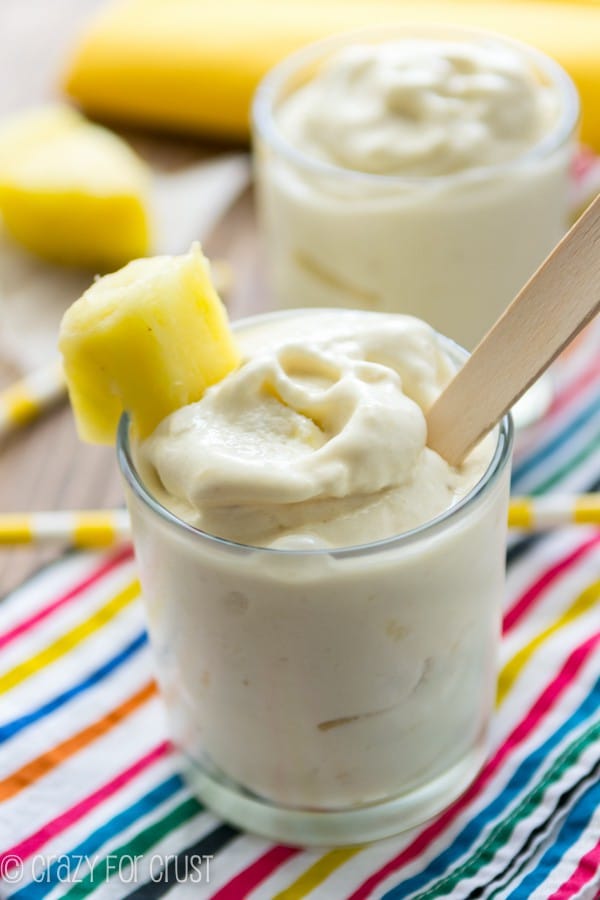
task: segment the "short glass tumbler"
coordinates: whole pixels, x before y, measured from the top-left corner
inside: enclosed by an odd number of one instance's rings
[[[254,548],[214,537],[188,525],[158,503],[143,482],[136,467],[126,416],[119,425],[118,456],[125,483],[157,677],[167,710],[172,735],[185,760],[185,773],[193,791],[226,820],[275,840],[299,845],[348,844],[389,836],[431,817],[455,799],[475,777],[486,755],[486,734],[494,703],[504,575],[512,432],[509,417],[501,425],[493,458],[482,480],[453,508],[413,531],[371,544],[343,549],[310,551]]]
[[[348,306],[376,311],[410,313],[425,320],[441,333],[472,349],[562,236],[567,227],[569,174],[579,115],[578,95],[572,81],[556,62],[536,50],[498,35],[444,26],[376,28],[330,37],[296,52],[273,69],[257,89],[253,107],[254,157],[260,217],[274,307],[278,308]],[[353,44],[397,43],[415,38],[473,44],[492,53],[508,49],[520,56],[542,89],[554,91],[559,114],[547,133],[513,160],[439,175],[419,176],[368,173],[320,160],[289,140],[279,125],[279,115],[289,96],[304,85],[336,53]]]

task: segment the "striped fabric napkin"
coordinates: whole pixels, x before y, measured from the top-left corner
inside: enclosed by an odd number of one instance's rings
[[[221,822],[190,795],[180,776],[178,756],[169,743],[162,704],[155,687],[131,548],[100,554],[74,553],[37,574],[0,603],[0,897],[27,900],[50,897],[144,898],[260,898],[334,900],[369,898],[587,898],[600,897],[600,531],[576,526],[544,535],[511,538],[497,711],[493,724],[489,760],[473,786],[443,814],[406,834],[360,848],[310,851],[272,844]],[[600,490],[600,329],[598,321],[583,334],[556,370],[555,404],[517,452],[514,470],[515,492]]]

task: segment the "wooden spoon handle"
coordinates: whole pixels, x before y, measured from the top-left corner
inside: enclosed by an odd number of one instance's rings
[[[463,367],[438,398],[427,414],[428,444],[452,465],[459,465],[468,453],[497,423],[573,338],[600,311],[600,194],[547,258],[476,348]]]

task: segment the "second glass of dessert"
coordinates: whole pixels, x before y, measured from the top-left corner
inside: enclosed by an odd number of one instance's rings
[[[579,111],[577,93],[568,76],[554,61],[531,48],[491,34],[446,28],[370,30],[328,39],[296,53],[273,70],[258,89],[254,106],[255,160],[262,220],[275,305],[279,307],[340,306],[415,314],[471,350],[566,230],[568,175]]]

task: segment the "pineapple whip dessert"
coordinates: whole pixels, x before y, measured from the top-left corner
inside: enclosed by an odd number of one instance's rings
[[[556,120],[558,113],[557,96],[550,88],[541,86],[520,54],[508,46],[432,40],[414,38],[372,45],[356,43],[338,52],[309,83],[289,96],[278,112],[278,124],[289,141],[317,159],[355,171],[381,175],[434,176],[447,175],[469,168],[489,166],[512,160],[538,141]]]
[[[255,100],[255,155],[260,207],[274,297],[280,306],[338,306],[414,314],[464,346],[472,349],[556,242],[565,228],[570,135],[533,154],[568,115],[551,61],[545,67],[533,53],[490,36],[474,34],[463,40],[410,37],[378,43],[354,43],[328,51],[326,42],[316,46],[303,65],[299,58],[267,77]]]
[[[491,458],[493,441],[484,442],[459,469],[452,468],[428,446],[424,413],[451,377],[455,367],[429,325],[411,317],[339,310],[287,316],[242,328],[236,336],[242,357],[240,367],[208,390],[201,400],[169,415],[138,449],[138,463],[147,483],[159,500],[181,518],[207,532],[241,543],[284,548],[342,547],[366,543],[407,531],[437,516],[464,495],[479,480]]]
[[[407,795],[405,812],[365,826],[364,835],[374,839],[429,816],[455,797],[474,776],[483,758],[485,733],[493,703],[504,564],[509,467],[507,450],[470,503],[433,528],[407,539],[346,552],[285,552],[362,544],[412,528],[447,509],[485,473],[495,441],[486,440],[458,470],[427,449],[424,411],[452,375],[455,363],[430,327],[409,317],[337,310],[298,311],[249,319],[230,331],[224,310],[212,286],[208,264],[196,246],[187,256],[137,261],[95,283],[64,317],[60,340],[72,404],[81,437],[97,442],[113,442],[122,409],[131,415],[130,441],[121,427],[119,451],[156,668],[176,744],[188,756],[190,783],[215,810],[230,820],[274,837],[308,844],[359,839],[364,830],[340,831],[340,811]],[[244,811],[249,791],[280,806],[269,827]],[[156,505],[152,496],[185,520],[224,537],[268,547],[249,550],[190,529]],[[286,824],[297,806],[311,807],[316,819],[301,832]],[[328,831],[317,821],[321,812],[338,818]]]

